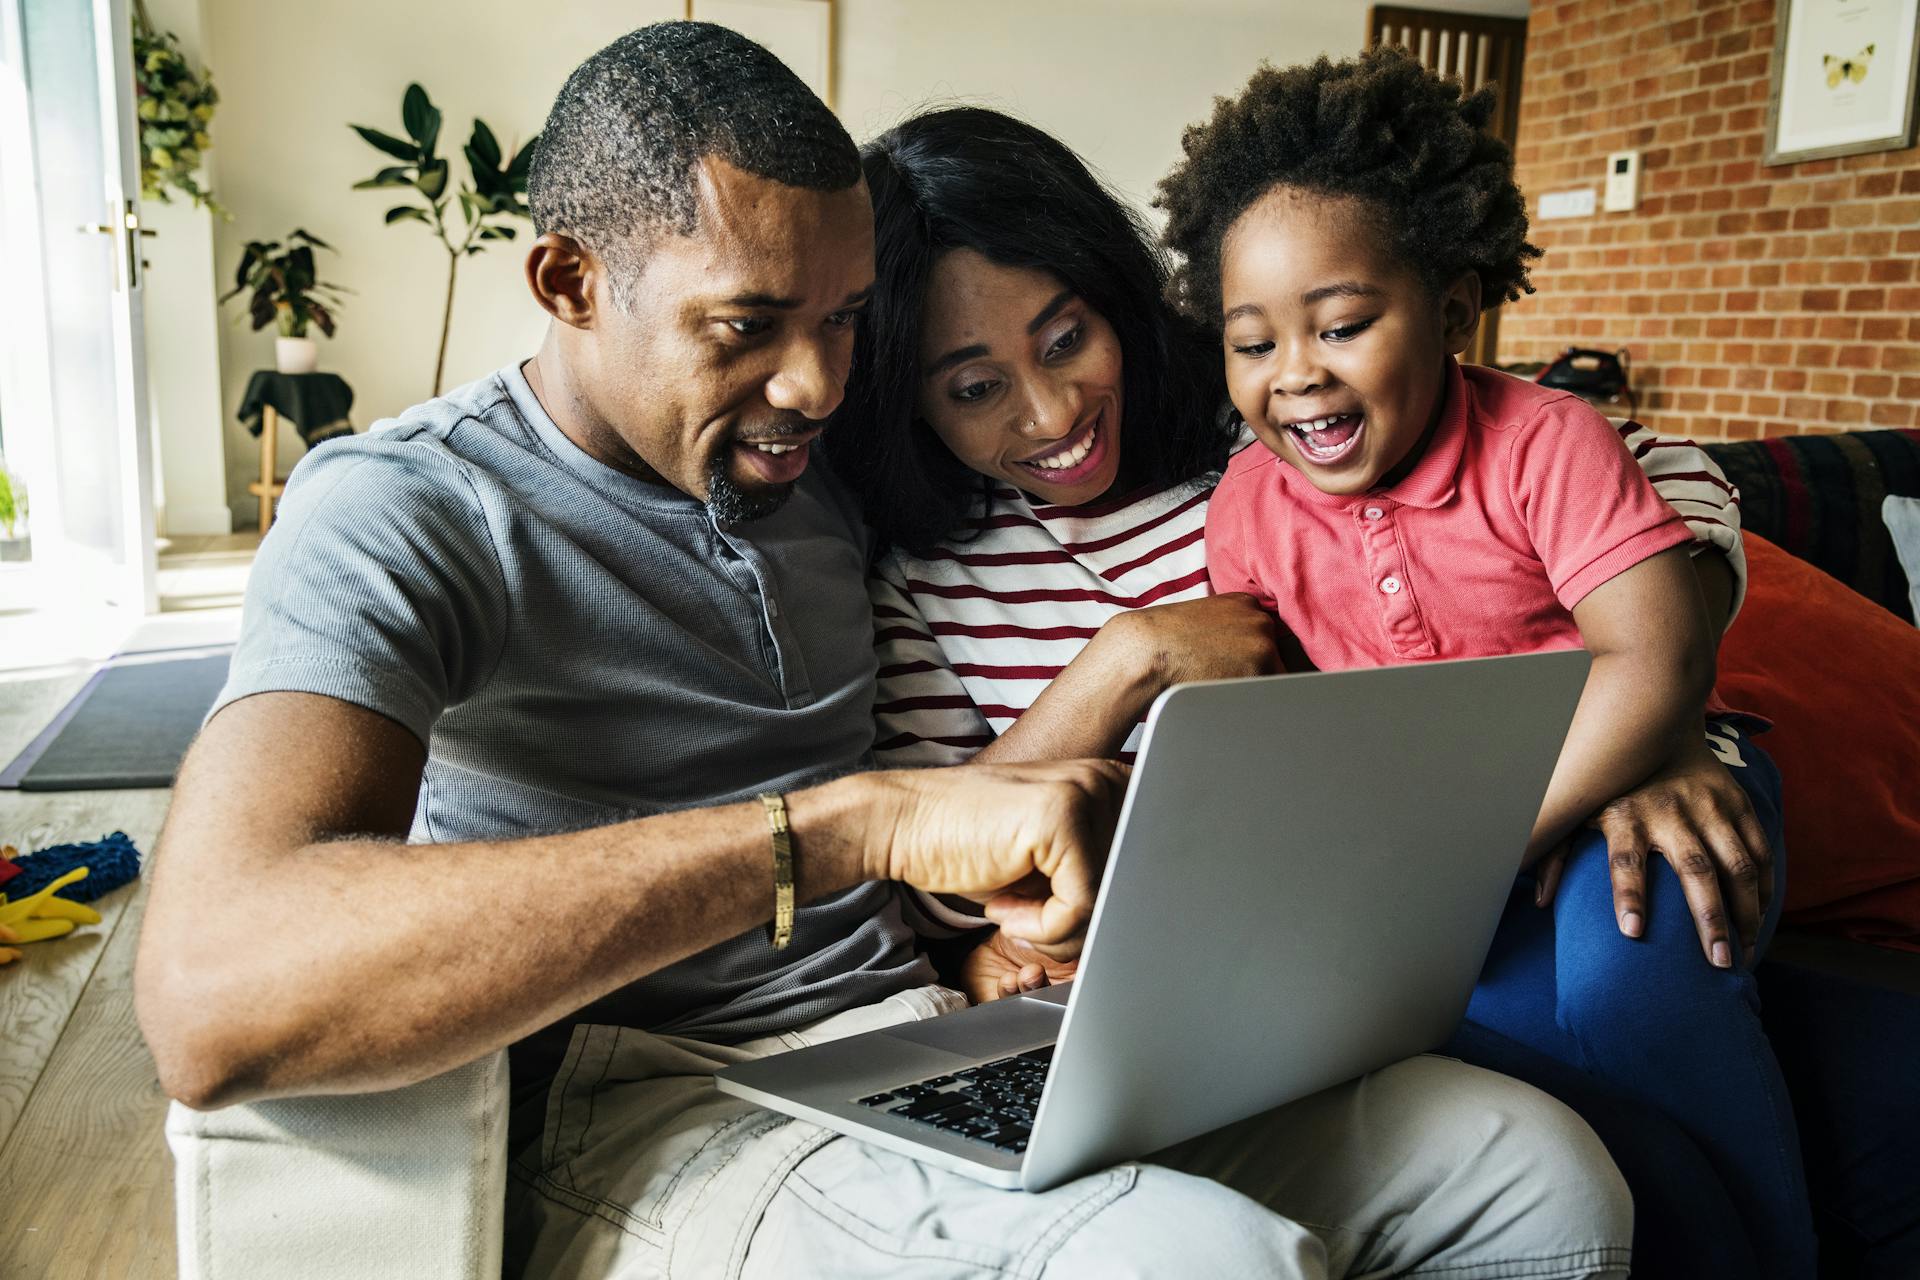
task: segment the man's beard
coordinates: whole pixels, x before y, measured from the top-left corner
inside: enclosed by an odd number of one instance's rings
[[[781,508],[791,496],[794,486],[791,482],[766,491],[751,493],[744,490],[732,480],[730,473],[731,447],[722,450],[712,459],[707,476],[708,488],[706,503],[716,522],[722,525],[737,525],[761,519],[771,515]]]

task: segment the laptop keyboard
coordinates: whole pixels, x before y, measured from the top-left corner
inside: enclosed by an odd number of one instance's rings
[[[1054,1050],[1051,1045],[948,1074],[939,1075],[858,1099],[858,1104],[925,1124],[1017,1154],[1024,1152]]]

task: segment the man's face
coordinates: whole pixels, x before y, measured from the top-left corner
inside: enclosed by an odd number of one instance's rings
[[[810,443],[841,400],[851,363],[855,324],[874,282],[872,213],[865,183],[834,192],[809,191],[751,175],[711,157],[697,169],[699,223],[691,235],[665,234],[649,245],[622,309],[602,275],[582,381],[599,424],[595,453],[612,452],[620,468],[668,484],[709,505],[728,524],[763,517],[781,506],[809,462]]]

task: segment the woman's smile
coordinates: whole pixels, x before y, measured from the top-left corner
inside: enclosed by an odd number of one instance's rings
[[[1120,470],[1122,406],[1122,355],[1111,324],[1054,275],[1035,268],[1005,266],[964,247],[946,253],[935,263],[923,308],[921,416],[958,460],[975,471],[1001,479],[1051,505],[1076,506],[1097,500],[1115,484]]]
[[[1108,416],[1103,406],[1102,411],[1062,440],[1039,453],[1016,461],[1016,465],[1033,472],[1038,483],[1053,485],[1073,485],[1097,473],[1105,461],[1111,432],[1102,428]]]

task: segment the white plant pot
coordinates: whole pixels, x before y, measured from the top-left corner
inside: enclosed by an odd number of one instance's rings
[[[285,374],[301,374],[312,373],[317,370],[318,356],[318,345],[312,338],[277,337],[275,341],[276,367],[278,372]]]

